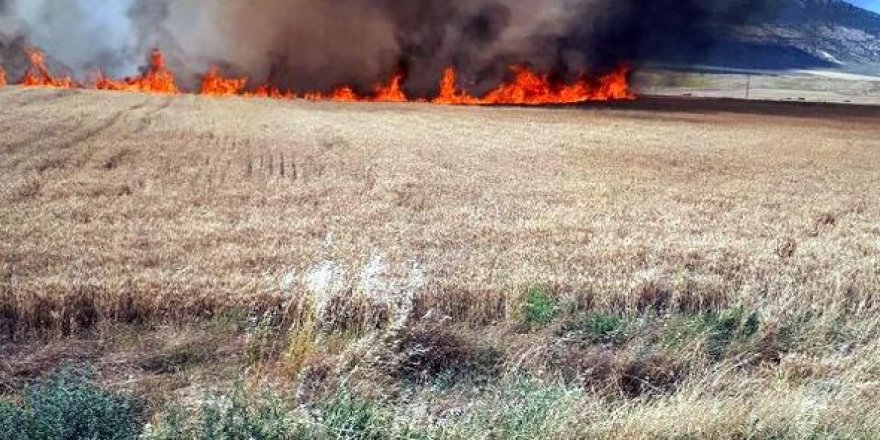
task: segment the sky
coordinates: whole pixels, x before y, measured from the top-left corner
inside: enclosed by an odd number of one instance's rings
[[[851,3],[855,4],[859,6],[876,12],[880,12],[880,0],[847,0]]]

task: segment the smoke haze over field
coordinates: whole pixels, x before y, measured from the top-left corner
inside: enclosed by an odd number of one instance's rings
[[[766,2],[747,0],[401,0],[0,0],[0,42],[17,40],[44,49],[49,57],[81,77],[100,69],[117,76],[135,74],[149,49],[158,46],[168,54],[173,68],[186,83],[214,64],[231,73],[247,75],[257,81],[267,80],[278,86],[297,88],[326,88],[343,82],[365,87],[385,78],[396,67],[408,72],[408,87],[418,91],[435,87],[442,67],[453,64],[463,72],[471,87],[479,89],[503,76],[506,64],[521,63],[566,74],[588,69],[602,70],[623,61],[637,64],[659,48],[684,47],[691,51],[709,50],[727,27],[743,20]]]

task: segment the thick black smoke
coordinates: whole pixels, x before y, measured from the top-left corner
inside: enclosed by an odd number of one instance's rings
[[[269,81],[279,86],[300,89],[326,89],[341,83],[352,83],[364,89],[385,79],[394,69],[403,69],[408,73],[407,87],[416,93],[432,91],[444,66],[455,65],[470,88],[480,90],[507,74],[506,65],[525,64],[563,76],[585,71],[601,72],[624,62],[633,64],[673,58],[677,62],[694,62],[726,38],[728,31],[758,13],[767,15],[767,1],[755,0],[252,0],[0,0],[0,54],[5,57],[14,41],[44,48],[50,58],[81,77],[100,69],[116,75],[134,74],[150,47],[158,46],[168,54],[173,69],[190,84],[211,65],[219,65],[230,73],[248,75],[256,82]]]
[[[719,44],[726,42],[735,27],[748,23],[750,18],[759,16],[765,18],[774,15],[778,2],[763,0],[715,0],[711,1],[653,0],[629,0],[625,1],[603,0],[602,14],[591,29],[574,29],[560,44],[561,50],[582,51],[596,65],[603,66],[625,59],[638,63],[649,61],[675,62],[685,64],[699,61]],[[586,14],[582,20],[589,20],[589,12],[581,11]]]

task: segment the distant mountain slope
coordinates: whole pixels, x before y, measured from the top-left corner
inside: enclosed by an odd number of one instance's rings
[[[880,15],[860,8],[841,0],[775,0],[768,10],[751,18],[748,23],[736,30],[738,43],[763,47],[785,48],[789,56],[776,60],[780,63],[804,64],[830,67],[873,64],[880,64]],[[758,51],[755,61],[760,62],[764,59]]]

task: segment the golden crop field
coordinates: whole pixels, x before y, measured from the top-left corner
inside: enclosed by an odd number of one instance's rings
[[[311,401],[342,389],[374,406],[384,436],[403,438],[413,429],[431,438],[647,438],[687,436],[722,438],[873,437],[880,431],[880,201],[880,113],[866,108],[712,102],[680,100],[558,108],[453,107],[422,104],[343,104],[232,98],[171,97],[9,87],[0,90],[0,329],[2,384],[15,384],[70,357],[90,360],[112,386],[149,395],[194,395],[243,375],[250,390],[267,381],[298,390],[294,401]],[[200,353],[183,368],[151,369],[145,360],[190,350]],[[504,398],[510,413],[492,403]],[[163,427],[159,410],[152,423]]]

